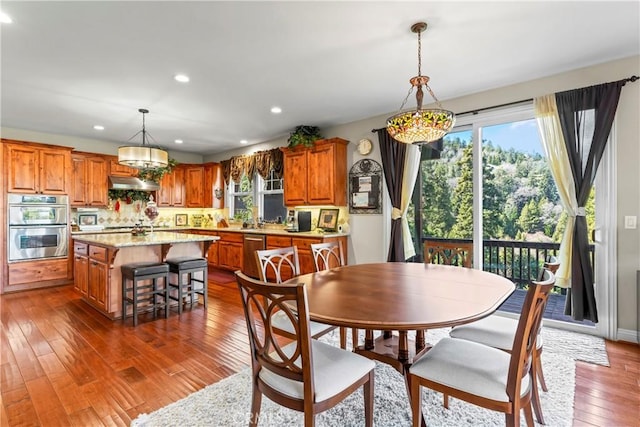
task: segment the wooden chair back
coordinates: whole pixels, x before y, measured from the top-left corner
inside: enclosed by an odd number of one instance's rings
[[[555,275],[557,271],[560,265],[560,264],[556,257],[551,255],[548,255],[545,260],[544,267],[549,270]]]
[[[343,266],[345,265],[342,243],[339,241],[334,242],[318,243],[310,245],[314,261],[315,271],[319,271],[328,270],[332,268]]]
[[[424,250],[424,262],[427,263],[452,265],[470,268],[472,267],[473,255],[473,242],[443,242],[431,240],[425,240],[423,248]]]
[[[259,279],[265,282],[281,283],[300,274],[299,258],[298,251],[296,246],[255,251],[255,257],[259,272]]]
[[[312,373],[311,344],[307,299],[304,284],[287,285],[268,283],[253,279],[238,271],[236,277],[242,300],[249,336],[254,384],[261,369],[267,369],[275,374],[301,383],[305,390],[305,396],[314,396],[314,379]],[[282,350],[285,345],[280,340],[290,346],[290,341],[283,341],[280,335],[274,333],[271,322],[273,314],[279,311],[284,312],[294,326],[295,333],[292,338],[296,343],[294,352]],[[291,307],[291,302],[296,308],[295,312]],[[273,398],[270,393],[268,397]]]
[[[511,359],[509,369],[507,385],[507,394],[512,402],[516,402],[520,398],[521,392],[520,388],[522,378],[530,372],[533,354],[536,349],[536,340],[542,324],[542,320],[549,294],[555,283],[555,276],[551,271],[544,269],[540,281],[532,281],[527,292],[518,324],[511,353]]]

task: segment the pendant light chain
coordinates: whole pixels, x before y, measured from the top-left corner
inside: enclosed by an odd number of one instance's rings
[[[421,73],[421,31],[418,31],[418,72],[418,76],[422,76]]]

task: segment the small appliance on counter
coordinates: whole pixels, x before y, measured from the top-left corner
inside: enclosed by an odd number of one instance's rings
[[[286,221],[286,225],[285,230],[289,232],[307,232],[311,231],[311,211],[305,211],[289,210]]]
[[[301,232],[307,232],[311,231],[311,211],[297,211],[297,217],[298,231]]]
[[[295,210],[289,210],[288,213],[286,220],[285,230],[290,232],[294,232],[298,231],[298,225],[297,223]]]

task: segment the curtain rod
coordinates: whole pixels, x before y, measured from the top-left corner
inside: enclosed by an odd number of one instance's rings
[[[456,116],[471,114],[478,114],[479,112],[510,106],[529,102],[533,101],[533,98],[526,99],[487,107],[485,107],[467,111],[460,113],[456,113]],[[633,74],[630,78],[623,79],[624,83],[623,86],[628,82],[634,82],[639,81],[640,77]],[[387,129],[385,128],[380,128],[378,129],[372,129],[372,133],[378,132],[380,130]]]

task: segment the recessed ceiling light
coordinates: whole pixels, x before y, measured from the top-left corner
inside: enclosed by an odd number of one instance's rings
[[[93,128],[95,130],[101,131],[104,130],[104,126],[100,125],[94,125]]]
[[[173,141],[177,144],[182,144],[183,142],[184,141],[180,139],[176,139]]]
[[[240,143],[242,144],[246,144],[249,142],[246,140],[241,140]]]
[[[5,13],[0,11],[0,23],[5,23],[9,24],[13,22],[11,17]]]
[[[270,113],[276,114],[280,114],[282,111],[283,110],[279,107],[276,106],[272,107],[270,111],[272,112]]]
[[[186,83],[190,81],[190,79],[187,75],[181,74],[177,74],[174,78],[175,80],[182,83]]]

